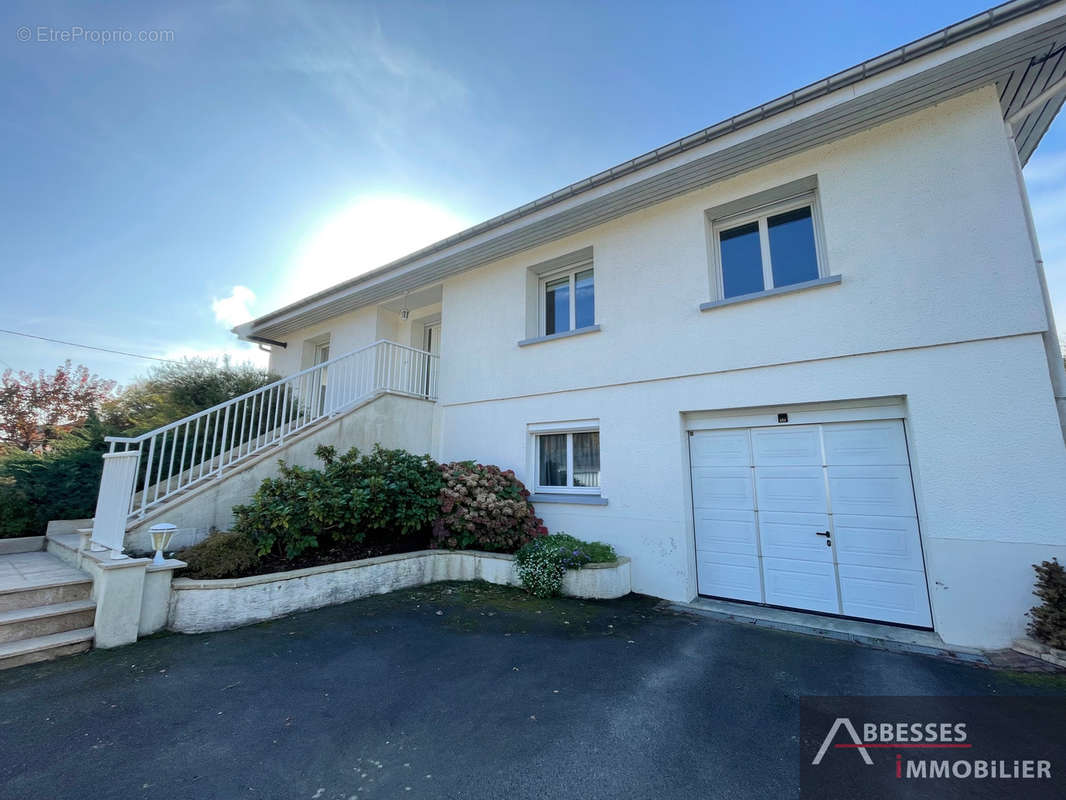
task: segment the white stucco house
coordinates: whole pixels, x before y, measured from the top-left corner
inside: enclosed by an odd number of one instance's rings
[[[278,453],[256,458],[279,420],[304,415],[290,442],[406,446],[445,460],[472,459],[516,470],[550,529],[610,543],[632,560],[633,590],[685,603],[700,596],[931,629],[950,645],[1002,648],[1023,631],[1036,561],[1066,557],[1066,448],[1063,437],[1066,377],[1021,171],[1066,96],[1066,2],[1015,0],[552,193],[394,262],[242,325],[236,334],[270,350],[270,368],[289,382],[215,416],[227,449],[196,493],[224,516],[234,497],[247,496]],[[135,496],[127,536],[144,529],[167,504],[171,474],[163,441],[147,458],[156,484]],[[186,423],[183,447],[198,441]]]

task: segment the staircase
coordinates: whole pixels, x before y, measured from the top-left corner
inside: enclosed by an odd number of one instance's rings
[[[0,555],[0,670],[87,651],[92,647],[96,604],[91,598],[92,580],[90,576],[70,566],[48,552],[37,551]]]
[[[106,437],[111,449],[104,456],[104,468],[92,530],[93,544],[121,554],[125,533],[158,509],[168,508],[224,478],[240,466],[277,452],[297,437],[306,434],[386,394],[435,402],[439,369],[439,356],[388,340],[383,340],[347,353],[215,406],[136,437]]]

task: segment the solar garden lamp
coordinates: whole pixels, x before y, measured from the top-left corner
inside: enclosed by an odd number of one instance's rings
[[[164,562],[163,550],[168,547],[176,529],[176,525],[168,523],[160,523],[150,527],[149,531],[155,553],[153,560],[153,564],[161,566]]]

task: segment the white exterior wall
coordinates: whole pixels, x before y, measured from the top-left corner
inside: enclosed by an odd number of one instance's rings
[[[582,538],[606,541],[631,558],[633,591],[685,602],[697,596],[684,412],[904,395],[906,423],[935,627],[948,644],[1003,647],[1024,628],[1024,612],[1033,605],[1031,563],[1053,556],[1066,557],[1066,512],[1059,498],[1066,476],[1066,464],[1039,336],[1029,335],[963,344],[877,354],[448,407],[444,415],[445,459],[475,458],[513,469],[529,484],[527,422],[599,418],[601,435],[601,482],[608,506],[538,504],[537,509],[551,531],[563,530]]]
[[[1021,202],[994,90],[988,89],[635,213],[583,233],[458,276],[445,282],[441,399],[449,403],[802,360],[1045,330],[1047,326]],[[843,275],[842,285],[701,312],[697,307],[711,298],[706,210],[813,174],[818,178],[829,273]],[[516,342],[526,337],[525,300],[527,267],[590,245],[594,247],[598,333],[518,349]]]
[[[686,436],[683,430],[685,412],[882,397],[903,397],[935,628],[948,644],[1001,648],[1022,631],[1032,599],[1032,562],[1066,554],[1066,507],[1058,496],[1066,482],[1066,460],[1040,335],[1048,326],[996,93],[990,87],[530,251],[448,279],[443,285],[440,451],[443,460],[471,458],[512,468],[531,484],[528,423],[599,419],[603,492],[608,506],[537,505],[549,528],[611,543],[631,558],[633,590],[684,602],[696,595]],[[843,276],[840,284],[700,312],[698,304],[711,300],[707,209],[816,174],[829,274]],[[528,267],[591,245],[594,249],[596,320],[602,331],[525,347]],[[355,324],[366,309],[335,321],[335,331]]]
[[[335,357],[371,344],[377,340],[378,313],[376,307],[365,307],[305,329],[289,337],[286,348],[272,348],[269,364],[271,372],[285,377],[312,365],[309,360],[311,353],[306,352],[305,342],[327,335],[330,339],[330,355]]]

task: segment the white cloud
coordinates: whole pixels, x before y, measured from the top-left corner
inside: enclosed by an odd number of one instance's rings
[[[232,288],[231,294],[227,297],[213,299],[212,307],[216,320],[231,328],[252,318],[250,307],[256,297],[255,293],[248,287],[237,285]]]
[[[419,51],[385,35],[375,13],[345,7],[340,12],[320,7],[311,12],[302,4],[294,3],[288,6],[288,22],[300,34],[288,38],[288,45],[271,54],[269,68],[294,72],[327,94],[386,152],[392,151],[397,136],[409,142],[415,130],[422,144],[434,132],[426,127],[441,109],[453,109],[465,103],[471,92],[461,79],[441,65],[428,60]]]

